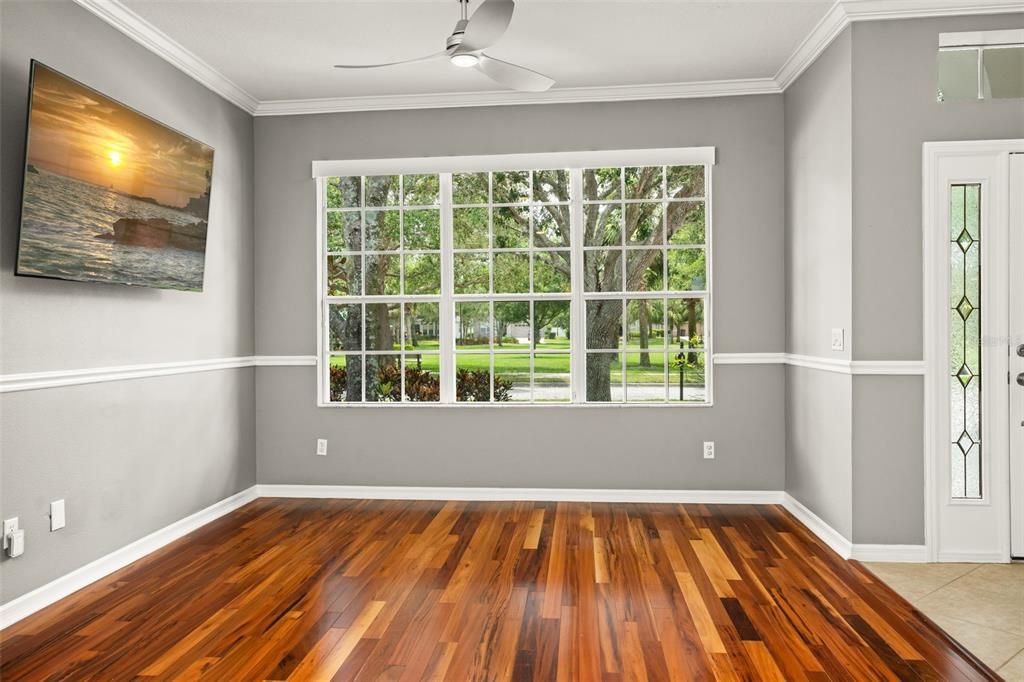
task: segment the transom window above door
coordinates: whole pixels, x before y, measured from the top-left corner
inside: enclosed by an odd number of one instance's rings
[[[315,163],[319,245],[319,403],[323,405],[410,404],[603,404],[706,405],[711,404],[710,339],[710,195],[713,148]]]

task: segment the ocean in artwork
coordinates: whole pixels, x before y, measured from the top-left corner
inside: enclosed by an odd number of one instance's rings
[[[214,151],[209,146],[40,63],[33,60],[19,244],[16,271],[17,275],[190,291],[203,290]]]
[[[18,267],[19,273],[76,280],[111,282],[151,287],[197,291],[202,289],[205,257],[203,251],[166,245],[160,247],[119,242],[113,228],[120,219],[134,219],[156,223],[155,219],[183,227],[201,222],[197,216],[119,193],[115,191],[72,178],[33,168],[26,174]]]

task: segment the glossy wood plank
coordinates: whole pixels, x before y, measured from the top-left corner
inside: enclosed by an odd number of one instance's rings
[[[781,508],[772,506],[504,502],[500,503],[260,499],[0,633],[0,679],[6,680],[586,680],[993,680],[997,677],[859,564],[841,560]]]

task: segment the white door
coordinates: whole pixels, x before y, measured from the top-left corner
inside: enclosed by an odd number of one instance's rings
[[[1010,483],[1011,515],[1011,555],[1016,558],[1024,558],[1024,152],[1010,155],[1009,225],[1010,239],[1010,325],[1011,341],[1009,350],[1010,374],[1009,388],[1010,396]]]
[[[926,484],[929,507],[926,514],[926,541],[931,561],[1007,562],[1012,554],[1024,554],[1024,398],[1024,347],[1024,304],[1024,155],[1024,140],[925,144],[925,218],[924,227],[926,398]]]

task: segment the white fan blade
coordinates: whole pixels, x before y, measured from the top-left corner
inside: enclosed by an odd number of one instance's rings
[[[438,52],[427,56],[411,59],[387,63],[356,65],[334,65],[334,68],[343,69],[367,69],[391,66],[407,64],[425,61],[448,55],[446,52]]]
[[[554,80],[535,71],[488,56],[480,53],[478,64],[474,67],[498,83],[519,91],[536,92],[546,91],[554,84]]]
[[[457,52],[475,52],[489,47],[499,40],[509,26],[515,7],[513,0],[485,0],[470,18],[461,43]]]

